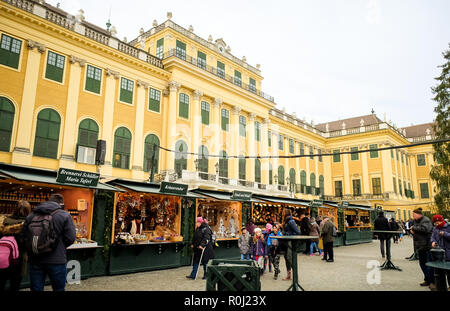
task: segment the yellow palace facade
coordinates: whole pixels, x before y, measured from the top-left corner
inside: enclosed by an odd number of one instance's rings
[[[104,180],[119,178],[143,181],[154,175],[154,180],[176,181],[190,186],[221,190],[238,190],[308,199],[342,200],[374,206],[378,204],[403,219],[408,219],[415,207],[431,208],[434,188],[429,173],[434,161],[431,145],[379,151],[369,149],[403,145],[434,139],[431,123],[400,129],[373,114],[315,125],[277,108],[273,97],[261,91],[263,79],[259,65],[249,65],[245,58],[234,57],[223,39],[201,38],[194,34],[192,27],[186,29],[173,22],[170,14],[163,24],[153,23],[153,28],[146,32],[142,29],[138,38],[130,42],[118,39],[114,27],[106,30],[85,21],[81,11],[73,16],[42,1],[24,1],[2,0],[0,4],[0,163],[56,170],[61,167],[100,173]],[[105,141],[104,162],[96,166],[97,140]],[[274,156],[270,158],[252,159],[244,156]],[[337,154],[341,152],[370,150],[354,154]],[[296,158],[276,158],[276,156],[304,155]],[[157,149],[154,145],[177,151],[178,153]]]

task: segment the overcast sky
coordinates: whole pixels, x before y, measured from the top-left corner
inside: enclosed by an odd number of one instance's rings
[[[195,33],[206,40],[210,34],[214,40],[221,38],[231,47],[231,53],[239,58],[246,56],[249,65],[261,64],[263,78],[263,91],[273,96],[279,109],[285,108],[290,113],[295,111],[298,117],[314,124],[368,114],[373,108],[378,116],[401,126],[431,122],[435,116],[431,88],[437,83],[434,79],[442,71],[437,67],[443,63],[442,53],[450,42],[450,0],[303,0],[299,1],[239,0],[216,1],[182,0],[159,1],[129,0],[96,1],[88,0],[46,0],[55,6],[59,1],[61,8],[75,15],[80,8],[84,10],[86,20],[104,28],[111,10],[111,22],[117,29],[119,38],[136,39],[142,26],[147,32],[152,26],[153,19],[160,24],[166,20],[167,12],[172,12],[174,22],[186,28],[193,24]]]

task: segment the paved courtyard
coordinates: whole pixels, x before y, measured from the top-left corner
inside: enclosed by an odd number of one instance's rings
[[[322,261],[320,256],[309,257],[303,254],[299,255],[299,275],[300,283],[305,290],[316,291],[334,291],[338,290],[351,291],[429,291],[428,287],[420,287],[419,283],[423,282],[423,276],[417,261],[409,261],[404,258],[410,256],[413,248],[412,238],[406,238],[398,244],[393,244],[392,251],[392,261],[404,271],[391,270],[381,271],[380,284],[368,284],[367,276],[370,271],[374,270],[374,266],[367,268],[368,262],[375,260],[383,264],[379,249],[379,241],[351,246],[343,246],[335,248],[335,263],[329,263]],[[202,280],[203,271],[199,271],[199,278],[195,281],[184,278],[190,273],[191,267],[183,267],[167,270],[138,273],[125,275],[97,277],[84,280],[78,285],[67,285],[67,291],[116,291],[120,290],[129,291],[139,290],[148,291],[204,291],[206,287],[206,280]],[[286,275],[285,261],[281,257],[281,277],[274,281],[272,274],[267,273],[261,277],[262,291],[284,291],[289,287],[290,283],[281,279]],[[49,286],[45,290],[52,290]]]

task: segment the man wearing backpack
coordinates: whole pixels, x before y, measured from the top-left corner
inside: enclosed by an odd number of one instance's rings
[[[68,246],[72,245],[76,238],[75,228],[70,214],[64,210],[64,197],[60,194],[52,194],[48,201],[43,203],[36,207],[32,213],[27,217],[24,225],[22,231],[27,249],[30,265],[30,287],[31,291],[43,291],[47,274],[52,284],[53,291],[64,291],[66,282],[66,266],[67,262],[66,249]]]

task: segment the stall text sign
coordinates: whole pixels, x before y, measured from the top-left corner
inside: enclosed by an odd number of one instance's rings
[[[188,186],[189,185],[173,183],[166,182],[162,182],[161,185],[160,192],[163,193],[167,193],[181,195],[185,195],[187,194]]]
[[[348,201],[342,201],[341,204],[342,207],[348,207],[349,204]]]
[[[250,201],[252,196],[252,194],[251,192],[237,191],[233,191],[232,198],[232,199],[246,201]]]
[[[63,168],[59,168],[56,181],[63,184],[73,184],[80,185],[88,187],[96,187],[99,180],[100,174],[75,170]]]
[[[323,201],[321,200],[314,200],[311,202],[311,206],[314,207],[319,207],[323,205]]]

